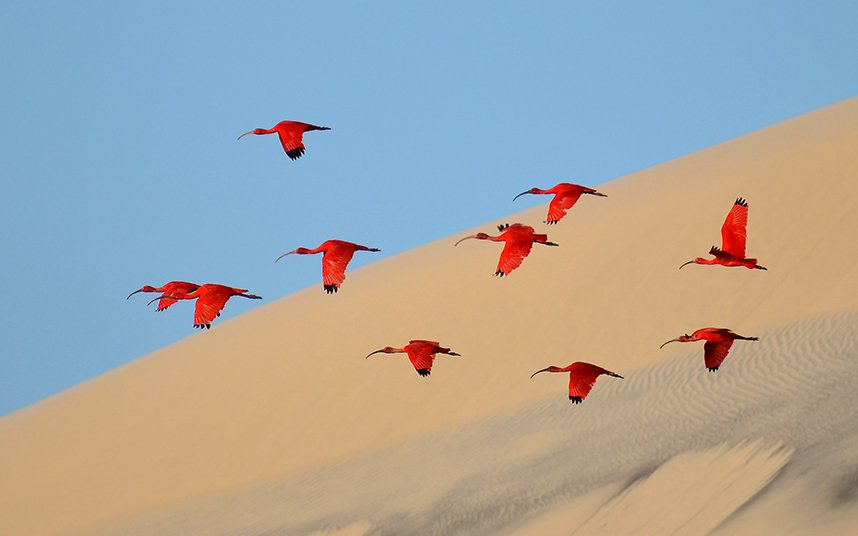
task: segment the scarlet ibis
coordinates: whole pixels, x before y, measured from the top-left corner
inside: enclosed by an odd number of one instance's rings
[[[344,281],[346,268],[356,251],[362,251],[379,252],[379,248],[370,248],[362,245],[340,240],[327,240],[315,249],[309,249],[301,247],[283,254],[276,259],[275,263],[287,255],[296,254],[301,255],[323,253],[322,264],[323,288],[329,294],[337,292],[339,287]]]
[[[366,358],[377,353],[407,353],[408,357],[418,374],[423,377],[430,375],[431,370],[435,356],[438,353],[454,356],[460,356],[460,354],[454,352],[449,348],[440,347],[439,342],[424,340],[411,340],[408,345],[401,348],[386,347],[368,354]]]
[[[567,372],[570,374],[569,381],[569,401],[574,404],[581,404],[592,388],[598,377],[603,374],[622,379],[623,377],[615,373],[593,364],[582,362],[575,362],[565,367],[550,366],[540,370],[531,375],[531,378],[542,372]]]
[[[686,334],[675,339],[670,340],[661,345],[660,349],[672,342],[692,342],[702,340],[708,341],[704,344],[704,358],[707,369],[712,372],[717,371],[729,352],[734,340],[742,340],[755,341],[760,340],[756,337],[747,337],[739,335],[726,328],[719,328],[709,327],[699,329],[693,332],[690,336]]]
[[[746,200],[738,197],[726,218],[721,230],[722,238],[722,247],[712,246],[709,252],[713,259],[696,258],[681,265],[680,269],[686,265],[694,263],[704,265],[720,265],[728,267],[741,266],[751,269],[767,270],[768,269],[757,264],[757,258],[745,258],[748,215],[748,204]]]
[[[578,200],[582,194],[587,194],[602,197],[608,197],[604,194],[599,192],[594,189],[583,186],[567,183],[560,183],[549,189],[540,189],[535,187],[519,194],[513,198],[513,201],[519,197],[526,194],[554,194],[554,197],[550,203],[547,219],[543,223],[550,224],[555,224],[563,218],[566,214],[568,209],[572,208]]]
[[[251,294],[248,294],[246,289],[240,289],[218,284],[207,283],[201,286],[197,289],[181,298],[175,295],[171,295],[170,298],[181,299],[197,299],[194,314],[194,328],[206,329],[210,329],[212,323],[215,318],[220,316],[220,312],[231,297],[238,296],[250,299],[261,299],[263,297]]]
[[[550,246],[558,246],[558,244],[548,241],[547,234],[536,234],[533,228],[519,223],[499,225],[498,229],[502,233],[497,236],[491,236],[485,233],[479,233],[459,239],[454,246],[467,239],[489,240],[498,242],[503,241],[505,245],[502,251],[495,275],[502,276],[507,275],[520,266],[523,260],[530,252],[534,243]]]
[[[281,121],[270,129],[257,128],[247,132],[238,137],[238,139],[250,134],[259,135],[263,135],[277,133],[284,150],[291,160],[295,160],[301,157],[305,151],[305,147],[302,141],[303,133],[307,131],[320,130],[330,130],[330,127],[318,126],[296,121]]]
[[[149,304],[160,299],[157,311],[162,311],[174,304],[179,299],[184,299],[186,295],[198,289],[199,285],[192,283],[181,281],[172,281],[160,287],[154,287],[147,285],[129,294],[128,298],[137,293],[142,292],[157,292],[164,293],[159,297],[149,302]]]

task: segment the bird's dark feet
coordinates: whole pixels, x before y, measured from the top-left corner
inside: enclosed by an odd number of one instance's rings
[[[300,147],[287,152],[287,156],[288,155],[290,159],[295,160],[299,158],[304,154],[305,150],[305,149]]]
[[[767,270],[767,268],[765,267],[760,266],[756,266],[753,268],[760,270]]]
[[[421,377],[425,377],[430,375],[430,369],[418,369],[417,372]]]
[[[336,285],[323,285],[325,292],[329,294],[336,293],[338,290],[338,286]]]
[[[570,403],[575,404],[580,404],[583,402],[583,398],[578,396],[569,396],[569,399]]]
[[[461,356],[461,354],[454,352],[450,351],[449,353],[448,351],[446,355],[455,356]]]
[[[713,367],[707,367],[707,369],[711,372],[716,372],[719,368],[719,366],[715,366]]]
[[[552,246],[559,247],[559,244],[551,242],[545,241],[547,242],[537,242],[539,243],[548,246]]]

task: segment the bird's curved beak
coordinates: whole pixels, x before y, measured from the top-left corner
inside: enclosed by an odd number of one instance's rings
[[[365,358],[366,359],[372,355],[379,353],[384,353],[384,350],[382,349],[375,351],[367,355]]]
[[[532,374],[530,378],[532,379],[534,376],[540,373],[549,371],[549,368],[544,368]]]
[[[133,291],[135,292],[130,293],[126,299],[128,299],[132,296],[137,293],[143,292],[143,288]]]
[[[163,298],[169,298],[169,296],[158,296],[151,300],[147,303],[147,307],[153,303]]]
[[[281,259],[286,256],[297,253],[296,252],[296,250],[294,250],[285,253],[279,256],[274,262],[276,263]]]
[[[660,346],[660,349],[664,347],[666,345],[673,342],[681,342],[681,340],[677,338],[668,341],[664,343]]]
[[[523,195],[531,193],[529,190],[524,192],[523,192],[517,195],[513,198],[513,202],[514,201],[519,197]]]
[[[681,265],[679,268],[680,269],[686,265],[690,264],[694,264],[695,262],[696,261],[692,260]]]
[[[237,140],[239,140],[243,137],[250,134],[253,134],[253,130],[252,130],[245,133],[244,133],[237,138]]]
[[[454,244],[454,248],[456,246],[463,241],[469,239],[475,239],[476,237],[476,235],[469,235],[471,236],[467,236],[461,239]]]

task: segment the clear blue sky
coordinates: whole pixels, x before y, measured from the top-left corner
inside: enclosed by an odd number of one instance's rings
[[[0,416],[194,333],[189,307],[158,314],[144,306],[148,296],[124,297],[144,284],[159,285],[173,279],[222,283],[249,289],[270,301],[309,286],[320,286],[318,258],[272,264],[282,252],[335,237],[382,248],[382,254],[356,256],[356,267],[544,201],[535,197],[511,203],[512,196],[532,186],[548,187],[561,180],[594,185],[858,94],[858,2],[542,2],[526,10],[521,2],[260,2],[212,6],[210,2],[148,2],[130,6],[107,2],[18,2],[5,4],[0,24],[3,123],[0,129],[3,192],[0,201],[3,298],[0,311]],[[332,126],[332,131],[306,135],[307,154],[295,163],[286,158],[274,137],[235,138],[253,127],[269,127],[286,118]],[[230,303],[221,321],[261,303],[238,299]]]

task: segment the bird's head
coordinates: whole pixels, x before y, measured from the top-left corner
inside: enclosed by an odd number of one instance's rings
[[[296,254],[306,254],[310,252],[310,250],[306,248],[302,247],[300,247],[296,249],[285,253],[279,256],[275,261],[275,263],[277,262],[284,257],[289,255]]]
[[[534,187],[517,195],[513,198],[513,202],[514,201],[519,197],[526,194],[536,194],[540,193],[541,189]]]
[[[371,356],[372,355],[379,353],[385,353],[389,354],[390,353],[394,353],[395,349],[392,347],[387,346],[379,350],[377,350],[367,355],[365,359]]]
[[[236,139],[240,139],[245,136],[248,135],[252,134],[257,135],[264,134],[266,133],[265,129],[260,128],[256,128],[252,130],[242,134]]]
[[[144,292],[158,292],[159,290],[154,287],[147,285],[144,286],[128,295],[127,299],[131,297],[133,295],[137,293]]]
[[[565,372],[565,369],[555,366],[550,366],[548,367],[537,371],[531,375],[531,379],[532,378],[536,375],[543,372]]]
[[[687,334],[685,334],[677,338],[673,339],[672,339],[664,343],[660,346],[660,349],[664,347],[666,345],[673,342],[691,342],[695,340],[690,336]]]
[[[481,232],[474,235],[467,236],[461,239],[454,244],[454,246],[456,246],[463,241],[468,239],[472,239],[485,240],[491,237],[487,234]]]
[[[694,259],[686,262],[679,267],[679,269],[680,269],[686,265],[691,264],[704,264],[706,260],[701,257],[698,257]]]

